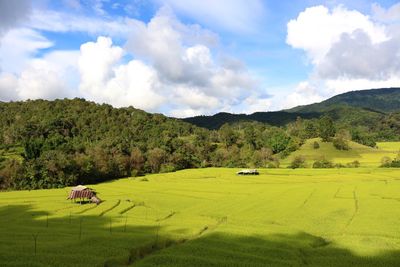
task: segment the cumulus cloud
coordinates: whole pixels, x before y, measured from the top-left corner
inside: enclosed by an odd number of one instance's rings
[[[81,93],[87,98],[99,102],[103,102],[110,103],[117,107],[126,106],[133,106],[143,109],[153,111],[158,105],[162,103],[162,97],[155,92],[159,85],[157,74],[152,68],[137,60],[132,60],[126,64],[120,64],[123,54],[123,49],[117,46],[113,46],[111,38],[99,37],[96,42],[91,42],[83,44],[80,51],[79,66],[81,80],[80,87]]]
[[[16,28],[9,31],[4,37],[0,47],[0,65],[2,69],[0,76],[0,100],[49,99],[78,96],[102,103],[108,103],[117,107],[132,106],[152,112],[159,112],[180,117],[214,113],[219,111],[246,112],[257,110],[266,110],[270,104],[269,98],[259,83],[239,60],[216,53],[220,44],[216,34],[196,24],[185,24],[178,20],[168,7],[164,7],[147,23],[135,19],[121,18],[114,20],[86,18],[78,15],[70,15],[56,11],[37,10],[33,11],[30,22],[32,27]],[[98,36],[97,40],[82,44],[79,51],[63,51],[53,50],[43,53],[43,49],[53,48],[54,44],[41,34],[41,31],[62,32],[85,32]],[[114,45],[112,39],[116,38],[120,41],[122,36],[127,39],[125,45]]]
[[[26,0],[10,1],[4,0],[0,2],[0,36],[8,30],[16,26],[21,22],[28,17],[31,10],[31,0]]]
[[[297,18],[290,21],[287,26],[287,43],[293,47],[301,49],[305,51],[313,67],[309,80],[302,82],[296,90],[290,95],[286,104],[290,106],[295,104],[290,98],[298,99],[296,104],[306,104],[310,99],[319,100],[336,94],[354,90],[400,86],[400,39],[398,13],[399,5],[397,4],[387,9],[375,4],[373,8],[374,16],[369,16],[354,10],[348,10],[343,6],[339,6],[330,10],[326,7],[320,6],[308,8],[299,14]],[[314,93],[304,92],[303,85],[313,88]]]
[[[73,97],[74,93],[73,89],[76,84],[73,80],[77,81],[76,74],[76,70],[78,55],[77,51],[58,51],[54,52],[51,52],[42,58],[36,58],[31,60],[20,73],[16,74],[8,72],[4,72],[0,74],[0,100],[4,101],[15,100],[38,99],[38,98],[47,99],[52,99],[66,97]]]
[[[369,36],[363,30],[357,30],[350,34],[344,33],[338,41],[334,43],[327,54],[316,67],[318,77],[325,79],[347,78],[377,80],[386,80],[394,76],[400,76],[400,38],[395,37],[383,42],[374,44]]]
[[[171,7],[179,13],[195,19],[201,23],[210,27],[217,27],[217,28],[235,33],[251,33],[259,29],[262,20],[265,14],[265,8],[262,0],[193,0],[189,1],[181,0],[160,0],[158,1]]]
[[[123,48],[113,45],[111,38],[99,37],[96,42],[90,42],[82,45],[79,66],[81,78],[80,90],[85,97],[100,102],[106,102],[118,106],[126,106],[131,105],[149,111],[161,112],[180,117],[189,115],[208,114],[221,110],[244,112],[248,110],[241,104],[247,101],[260,99],[259,103],[268,104],[267,98],[259,86],[258,82],[246,69],[243,64],[233,59],[218,62],[213,54],[212,49],[218,45],[218,39],[215,34],[197,25],[187,25],[182,23],[167,9],[162,9],[147,24],[133,19],[129,24],[131,31],[128,41]],[[264,111],[268,106],[258,105]],[[133,59],[127,62],[125,55]]]
[[[298,15],[296,19],[290,20],[287,26],[287,37],[286,42],[293,47],[305,50],[313,64],[318,64],[328,52],[333,44],[340,40],[343,33],[351,34],[356,30],[362,30],[368,35],[372,43],[378,43],[388,39],[386,35],[384,26],[375,23],[367,16],[355,10],[349,10],[342,6],[339,6],[331,10],[324,6],[314,6],[306,9]]]
[[[38,32],[34,30],[27,28],[16,28],[9,31],[4,35],[2,40],[0,44],[0,62],[1,70],[15,73],[20,72],[25,65],[35,56],[40,49],[50,48],[54,44]]]

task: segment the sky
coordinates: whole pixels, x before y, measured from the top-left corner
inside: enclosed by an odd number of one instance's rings
[[[400,87],[400,1],[342,0],[319,1],[315,0],[272,1],[250,0],[126,0],[119,1],[103,0],[62,0],[58,1],[42,0],[0,0],[0,101],[15,101],[33,99],[83,98],[100,103],[107,103],[117,107],[131,106],[150,112],[176,117],[214,114],[219,112],[248,113],[279,110],[321,101],[334,95],[354,90],[389,87]]]

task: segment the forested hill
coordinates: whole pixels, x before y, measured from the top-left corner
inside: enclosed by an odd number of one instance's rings
[[[307,119],[318,118],[324,115],[328,115],[338,123],[343,126],[348,126],[373,127],[374,124],[379,123],[391,113],[400,112],[400,88],[387,88],[385,89],[377,89],[354,91],[338,95],[322,102],[303,106],[300,106],[287,110],[272,112],[258,112],[248,115],[242,114],[219,113],[212,116],[199,116],[186,118],[182,120],[198,126],[210,129],[217,129],[226,123],[233,123],[243,121],[255,121],[265,123],[276,126],[282,126],[295,121],[299,117],[303,119]]]
[[[249,117],[257,121],[242,120],[246,115],[220,114],[222,120],[210,121],[218,130],[210,130],[192,125],[186,122],[159,114],[150,114],[134,108],[114,108],[110,105],[93,103],[80,99],[51,101],[39,100],[20,102],[0,103],[0,189],[29,189],[59,187],[80,184],[89,184],[117,178],[149,173],[168,172],[182,169],[214,166],[219,167],[262,167],[269,166],[278,167],[280,160],[299,148],[306,139],[319,137],[326,141],[336,140],[338,144],[345,144],[349,140],[373,147],[376,141],[398,141],[400,136],[400,113],[388,114],[360,108],[347,106],[331,110],[325,114],[309,113],[272,112],[270,118],[263,113],[255,113]]]
[[[381,89],[373,89],[367,90],[353,91],[337,95],[331,98],[326,100],[319,103],[315,103],[310,105],[299,106],[286,111],[290,112],[299,113],[320,112],[325,112],[333,108],[341,106],[345,106],[358,107],[386,113],[392,112],[396,112],[400,111],[400,88],[383,88]]]
[[[133,175],[138,172],[159,172],[161,168],[174,168],[179,169],[197,166],[199,160],[193,159],[196,155],[191,141],[197,136],[207,136],[209,131],[197,127],[185,122],[158,114],[150,114],[131,107],[118,109],[106,104],[101,105],[81,99],[65,100],[50,101],[39,100],[20,102],[0,103],[0,129],[1,159],[0,187],[29,188],[55,187],[83,183],[98,182],[114,178]]]
[[[296,120],[299,116],[305,119],[319,118],[321,114],[315,112],[305,113],[288,112],[282,111],[275,112],[257,112],[249,115],[243,114],[233,114],[224,112],[218,113],[212,116],[198,116],[182,119],[185,121],[195,125],[201,127],[209,129],[219,129],[223,124],[228,123],[233,123],[243,121],[255,121],[275,126],[283,126],[287,124]]]

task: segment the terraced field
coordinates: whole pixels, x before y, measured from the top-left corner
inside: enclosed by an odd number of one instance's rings
[[[75,203],[65,200],[69,189],[8,192],[0,193],[0,266],[7,266],[398,266],[400,262],[400,170],[366,168],[319,170],[312,169],[294,170],[283,169],[261,170],[260,176],[235,176],[235,169],[210,169],[187,170],[168,174],[147,175],[147,179],[139,178],[123,179],[93,186],[104,201],[101,205]]]
[[[393,159],[400,150],[400,142],[385,142],[377,143],[377,147],[373,148],[353,142],[349,142],[350,147],[349,151],[337,150],[331,142],[323,143],[320,138],[314,138],[306,141],[301,148],[293,153],[281,162],[281,167],[287,167],[293,159],[295,157],[301,155],[305,157],[308,167],[311,167],[314,161],[324,157],[336,163],[346,164],[356,160],[360,162],[361,167],[380,167],[382,157],[387,156]],[[312,144],[316,141],[320,144],[320,149],[314,149]]]

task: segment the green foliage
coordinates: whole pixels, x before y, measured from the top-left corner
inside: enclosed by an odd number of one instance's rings
[[[340,137],[337,137],[333,138],[332,142],[334,147],[339,150],[349,150],[350,148],[347,140],[344,139]]]
[[[319,135],[324,143],[330,141],[335,134],[335,129],[333,121],[329,116],[323,116],[319,121],[318,130],[319,128]]]
[[[313,146],[314,149],[319,149],[320,147],[319,143],[316,141],[314,141]]]
[[[359,164],[361,163],[357,160],[350,162],[346,164],[346,167],[351,168],[359,168],[361,164]]]
[[[0,170],[3,175],[0,180],[0,188],[32,189],[68,186],[78,184],[97,183],[121,177],[141,175],[148,173],[175,171],[181,169],[216,166],[223,167],[278,167],[280,163],[278,157],[282,160],[299,150],[307,138],[320,136],[329,141],[334,135],[336,129],[355,129],[351,134],[351,138],[361,143],[374,146],[376,140],[399,140],[400,124],[400,114],[384,114],[347,107],[326,111],[327,115],[317,119],[322,114],[298,114],[287,112],[268,113],[268,120],[264,118],[264,113],[252,113],[251,118],[259,122],[242,120],[246,115],[229,116],[221,113],[220,117],[236,118],[227,121],[220,129],[211,131],[193,126],[180,120],[169,118],[159,114],[149,114],[131,107],[117,109],[105,104],[100,105],[80,99],[51,101],[38,100],[22,102],[0,103],[0,136],[1,148],[8,152],[0,157]],[[345,134],[345,138],[340,139],[340,130],[333,141],[342,150],[350,139],[350,134]],[[264,124],[272,119],[281,128]],[[6,159],[16,159],[12,164]]]
[[[305,168],[306,166],[306,161],[304,156],[300,155],[299,155],[295,157],[294,158],[291,163],[288,167],[289,168],[295,169],[298,168]]]
[[[289,145],[291,140],[290,136],[283,130],[279,128],[274,127],[272,128],[266,132],[265,137],[265,143],[267,147],[271,149],[273,153],[278,153],[283,151],[288,148]]]
[[[381,167],[392,168],[400,168],[400,150],[397,155],[393,160],[389,157],[386,156],[381,159]]]
[[[332,168],[334,167],[334,163],[332,161],[328,160],[324,157],[322,157],[322,158],[314,162],[312,167],[315,168]]]

